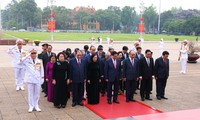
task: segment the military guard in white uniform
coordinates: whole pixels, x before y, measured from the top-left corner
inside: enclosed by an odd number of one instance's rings
[[[184,40],[181,45],[180,53],[179,56],[179,60],[181,60],[181,64],[182,68],[180,72],[180,73],[185,74],[186,74],[186,69],[188,57],[188,52],[187,54],[188,49],[187,42],[189,41],[185,40]]]
[[[40,112],[42,110],[39,107],[38,102],[39,102],[41,87],[41,85],[44,81],[44,71],[42,61],[37,58],[37,50],[34,48],[33,48],[29,50],[30,53],[25,57],[20,60],[20,63],[23,63],[25,65],[26,71],[26,76],[25,78],[27,83],[28,89],[28,98],[29,108],[28,112],[32,112],[34,109],[34,107],[36,111]]]
[[[16,42],[16,45],[8,50],[8,54],[12,54],[13,56],[13,64],[15,71],[16,88],[17,91],[22,90],[24,90],[24,81],[25,69],[23,64],[21,63],[22,64],[18,64],[18,62],[20,59],[21,58],[25,56],[26,54],[26,53],[22,48],[23,44],[23,40],[22,39],[18,39]]]

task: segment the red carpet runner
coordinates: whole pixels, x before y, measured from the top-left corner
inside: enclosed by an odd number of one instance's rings
[[[120,102],[120,104],[112,103],[110,106],[107,102],[107,97],[101,97],[100,100],[100,104],[96,105],[90,105],[86,103],[85,106],[104,119],[114,118],[123,117],[131,116],[142,115],[157,113],[161,113],[161,111],[153,109],[153,108],[144,104],[140,102],[132,102],[126,103],[125,98],[125,96],[119,94],[118,99]]]

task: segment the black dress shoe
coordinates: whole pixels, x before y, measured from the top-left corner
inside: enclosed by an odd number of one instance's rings
[[[129,100],[132,102],[136,102],[136,100],[132,99]]]
[[[141,101],[145,101],[145,99],[143,98],[141,98]]]
[[[157,97],[158,100],[161,100],[161,97]]]
[[[146,100],[148,100],[152,101],[152,99],[150,98],[146,98]]]
[[[54,105],[54,107],[60,109],[62,107],[60,105],[56,105],[58,106]]]
[[[78,104],[74,103],[73,102],[72,107],[74,107]]]
[[[136,90],[134,93],[135,94],[137,94]]]
[[[149,94],[152,94],[152,92],[149,92]]]
[[[160,98],[168,100],[167,99],[169,98],[163,97]]]
[[[78,103],[78,105],[83,106],[85,106],[81,103]]]
[[[87,98],[83,98],[81,99],[85,101],[86,99]]]
[[[101,94],[102,97],[104,97],[104,94]]]
[[[117,100],[113,100],[113,102],[118,104],[121,103]]]
[[[65,105],[61,105],[62,108],[65,108],[67,106]]]
[[[126,100],[127,104],[129,101],[127,98]]]
[[[109,100],[108,99],[108,104],[112,104],[113,103]]]

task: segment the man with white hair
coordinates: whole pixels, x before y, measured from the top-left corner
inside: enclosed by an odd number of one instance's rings
[[[188,46],[187,45],[188,41],[186,40],[184,40],[181,44],[180,54],[179,55],[179,61],[181,58],[181,64],[182,68],[180,73],[185,74],[186,74],[186,70],[188,55],[187,50],[188,52]]]
[[[22,48],[23,44],[23,40],[21,39],[19,39],[16,41],[16,45],[8,50],[8,54],[12,54],[13,56],[13,64],[15,71],[16,88],[16,91],[23,90],[24,90],[24,78],[25,72],[24,65],[22,64],[18,64],[18,62],[20,59],[21,58],[27,54],[25,52]]]
[[[41,109],[40,109],[38,104],[40,96],[40,93],[41,85],[44,81],[44,72],[43,65],[41,60],[37,58],[37,50],[35,48],[31,48],[29,51],[30,53],[26,56],[21,59],[20,60],[20,64],[23,63],[25,65],[26,69],[26,78],[28,89],[28,98],[29,108],[28,112],[31,113],[34,109],[34,107],[36,111],[41,112]]]

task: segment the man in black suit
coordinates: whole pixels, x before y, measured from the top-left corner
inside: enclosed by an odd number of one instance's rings
[[[102,46],[99,45],[97,49],[96,55],[97,54],[99,60],[103,59],[104,57],[105,59],[105,52],[103,52],[103,46],[101,45]]]
[[[43,84],[43,90],[45,94],[45,97],[47,97],[47,96],[48,87],[47,89],[48,84],[47,86],[46,75],[46,64],[50,61],[50,57],[51,55],[55,55],[56,57],[56,54],[52,52],[52,46],[50,45],[48,45],[47,50],[43,55],[42,58],[44,70],[44,80],[45,80]]]
[[[139,63],[138,59],[135,58],[135,53],[132,49],[129,53],[130,58],[126,58],[123,63],[123,78],[125,82],[126,80],[126,102],[132,101],[135,102],[134,97],[134,92],[136,88],[136,82],[139,78]]]
[[[106,82],[107,82],[107,96],[108,104],[112,104],[112,88],[114,85],[114,91],[113,102],[119,104],[119,102],[117,98],[118,96],[119,84],[119,80],[121,72],[121,63],[119,59],[117,59],[118,55],[119,54],[115,51],[114,51],[111,53],[112,57],[106,61],[104,69]]]
[[[154,79],[154,61],[152,57],[151,56],[151,52],[150,50],[146,50],[145,53],[145,57],[141,58],[140,61],[140,75],[141,83],[140,90],[141,100],[144,101],[145,99],[149,100],[153,100],[150,97],[150,93],[152,86],[152,79]]]
[[[139,60],[145,57],[144,56],[142,53],[142,48],[141,47],[137,47],[136,50],[137,50],[136,54],[136,58]],[[139,89],[140,89],[140,80],[138,80],[136,84],[136,88]],[[135,94],[138,94],[136,92],[135,90]]]
[[[169,57],[169,52],[165,51],[162,53],[162,57],[157,58],[155,62],[155,71],[156,85],[156,89],[157,95],[156,95],[158,100],[165,99],[169,99],[165,97],[165,89],[168,77],[169,77],[169,62],[168,55]]]
[[[72,99],[73,104],[72,102],[72,107],[76,106],[77,105],[83,106],[83,104],[81,103],[84,93],[84,84],[86,80],[86,63],[84,59],[82,59],[82,53],[81,51],[77,51],[76,56],[75,58],[71,59],[69,63],[70,65],[70,79],[72,83],[72,93],[73,101]]]
[[[90,52],[88,49],[89,49],[89,46],[88,45],[84,45],[84,49],[85,55],[84,57],[88,55]]]
[[[122,59],[123,60],[129,57],[128,51],[128,47],[127,46],[123,46],[122,51],[122,56],[123,54]]]

